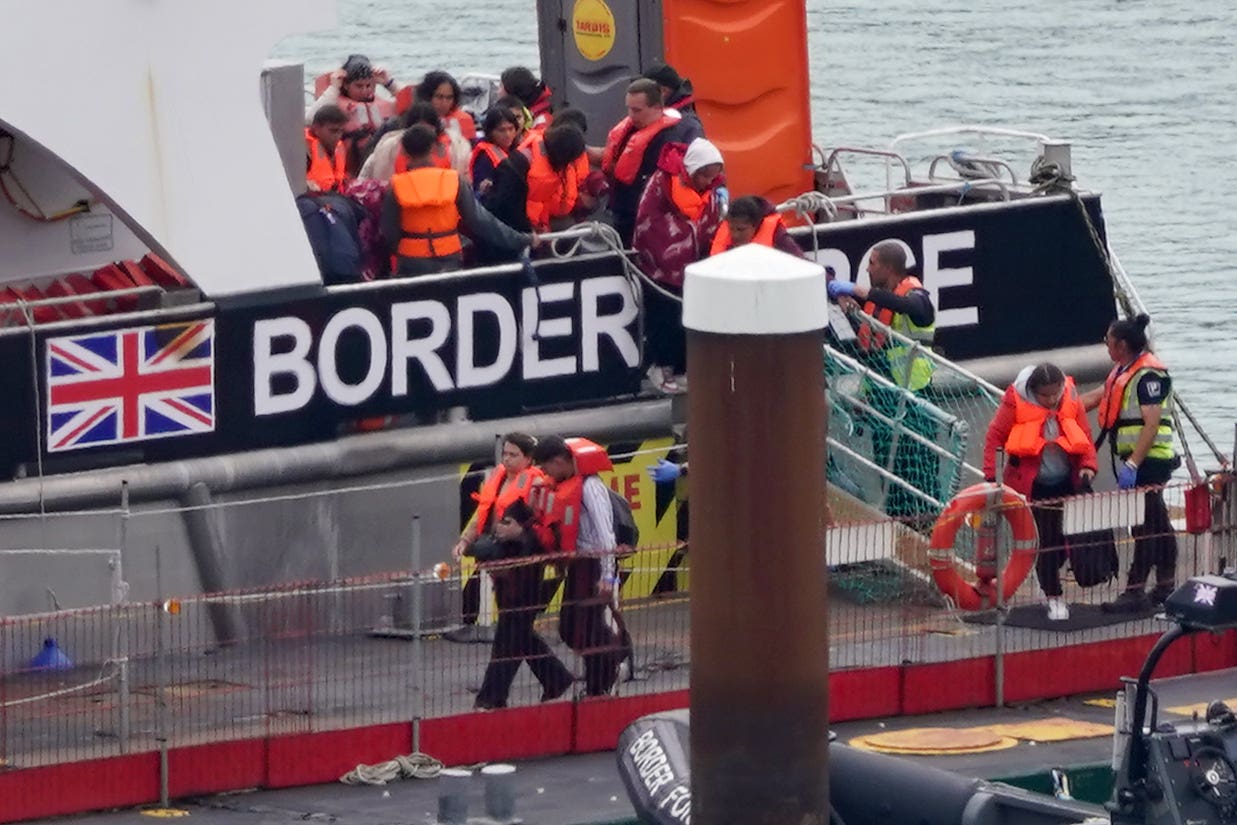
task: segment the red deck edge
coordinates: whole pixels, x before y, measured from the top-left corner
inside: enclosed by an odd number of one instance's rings
[[[688,705],[687,689],[654,694],[565,702],[426,720],[420,724],[421,749],[450,765],[487,761],[525,759],[614,749],[620,730],[640,715]],[[173,749],[169,755],[169,787],[172,798],[256,787],[277,788],[334,781],[357,764],[379,762],[412,750],[412,723],[402,722],[338,731],[301,733]],[[830,675],[832,721],[919,714],[992,705],[995,700],[995,659],[988,656],[958,661],[837,671]],[[158,756],[154,752],[65,764],[0,771],[0,823],[152,803],[158,799]],[[1135,674],[1156,636],[1151,635],[1006,655],[1006,701],[1019,702],[1115,689],[1121,676]],[[1237,667],[1237,631],[1222,634],[1194,636],[1191,644],[1171,648],[1157,671],[1157,677]]]

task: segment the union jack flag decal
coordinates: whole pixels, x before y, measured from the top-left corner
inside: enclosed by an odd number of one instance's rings
[[[46,345],[47,411],[47,452],[54,452],[209,432],[215,430],[214,360],[214,320],[203,320],[185,324],[142,327],[47,339]]]

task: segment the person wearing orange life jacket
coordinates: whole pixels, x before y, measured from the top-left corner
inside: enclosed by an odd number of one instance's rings
[[[384,68],[374,66],[365,55],[354,54],[349,56],[342,67],[331,74],[331,83],[308,109],[306,115],[306,125],[310,125],[319,108],[328,105],[337,105],[348,118],[344,133],[345,143],[349,150],[349,172],[355,173],[372,148],[372,139],[385,121],[396,113],[394,99],[402,88]],[[378,98],[375,93],[380,84],[391,95],[390,99]]]
[[[717,190],[724,183],[722,155],[716,146],[700,137],[687,144],[669,143],[663,148],[657,171],[651,176],[639,203],[632,245],[641,269],[658,287],[644,289],[646,354],[649,364],[648,376],[655,389],[668,393],[678,392],[682,387],[675,375],[686,373],[686,341],[683,327],[681,299],[685,267],[708,256],[710,242],[723,220]]]
[[[696,111],[693,86],[690,79],[682,78],[673,67],[663,61],[655,61],[642,73],[643,77],[653,80],[659,85],[665,107],[679,112],[682,117],[680,139],[687,144],[697,138],[705,137],[704,127]]]
[[[542,232],[552,228],[564,228],[572,222],[572,213],[577,203],[591,199],[580,183],[587,174],[584,137],[574,123],[560,120],[543,133],[535,132],[527,137],[519,150],[512,152],[495,170],[493,187],[486,201],[487,208],[502,222],[519,231]],[[480,259],[492,264],[504,260],[501,250],[478,249]]]
[[[472,115],[460,108],[461,89],[454,77],[445,71],[437,70],[427,73],[416,88],[415,99],[431,104],[444,123],[444,128],[457,131],[459,135],[471,144],[476,138],[476,127]]]
[[[905,399],[906,392],[923,393],[930,385],[935,365],[931,359],[917,352],[932,345],[935,332],[935,310],[928,292],[907,270],[907,249],[898,241],[884,241],[871,250],[867,269],[871,286],[836,279],[828,282],[828,294],[850,312],[863,302],[863,311],[901,336],[893,338],[866,321],[860,322],[857,332],[858,356],[876,372],[886,377],[893,387],[874,381],[865,381],[865,391],[876,412],[934,443],[938,425],[922,404]],[[926,522],[936,509],[923,496],[939,500],[938,457],[914,438],[897,438],[897,448],[893,456],[894,431],[879,418],[872,423],[873,448],[877,462],[890,469],[899,481],[893,482],[885,501],[886,512],[892,516]]]
[[[532,464],[532,451],[537,439],[524,433],[512,432],[503,436],[499,465],[486,477],[478,491],[471,496],[476,503],[476,509],[452,550],[452,556],[458,561],[483,536],[490,532],[495,520],[516,500],[527,500],[534,484],[543,479],[543,473]],[[483,641],[471,629],[475,626],[480,608],[480,574],[475,568],[462,589],[461,617],[464,628],[463,632],[451,631],[445,637],[452,641]]]
[[[1141,612],[1162,603],[1176,588],[1177,541],[1160,488],[1181,464],[1174,447],[1172,382],[1166,367],[1148,348],[1147,328],[1150,318],[1145,315],[1111,322],[1104,340],[1114,366],[1102,386],[1083,396],[1088,410],[1097,408],[1102,437],[1110,440],[1118,486],[1122,489],[1146,487],[1144,524],[1130,528],[1134,539],[1134,551],[1125,589],[1114,602],[1100,606],[1107,612]],[[1149,594],[1143,590],[1153,566],[1156,570],[1156,584]]]
[[[664,109],[660,86],[649,78],[639,78],[627,86],[625,100],[627,114],[608,134],[601,161],[602,170],[610,179],[612,188],[611,203],[614,225],[624,244],[630,245],[634,231],[639,200],[649,179],[654,172],[663,147],[668,142],[683,142],[679,127],[683,118],[677,111]]]
[[[550,593],[543,587],[541,549],[532,527],[536,515],[525,501],[516,499],[496,517],[492,531],[469,551],[488,569],[494,584],[494,595],[498,611],[490,657],[474,705],[477,710],[491,710],[506,707],[511,685],[521,665],[525,661],[542,687],[541,702],[549,702],[565,694],[574,683],[574,676],[537,633],[535,623],[538,615],[548,606]]]
[[[789,234],[774,206],[764,198],[753,194],[735,199],[730,203],[724,221],[719,227],[710,246],[709,255],[715,255],[748,243],[760,244],[799,257],[804,257],[803,251]]]
[[[429,102],[415,100],[401,118],[402,128],[395,128],[379,135],[377,144],[361,169],[358,178],[388,181],[392,175],[408,170],[408,157],[402,152],[400,141],[405,130],[415,124],[425,124],[433,127],[437,136],[437,142],[432,153],[431,160],[435,166],[445,169],[453,169],[468,180],[468,163],[472,147],[454,131],[445,131],[442,120]]]
[[[540,440],[534,449],[534,460],[554,485],[535,489],[529,501],[537,515],[536,531],[545,550],[568,555],[564,563],[566,580],[559,620],[560,638],[584,658],[586,696],[606,695],[614,688],[622,661],[629,655],[630,643],[617,606],[618,575],[615,555],[617,548],[609,490],[597,474],[613,468],[604,448],[586,439],[549,436]]]
[[[531,70],[523,66],[511,66],[500,74],[499,97],[512,96],[518,99],[529,113],[529,122],[525,125],[529,130],[549,128],[554,118],[552,111],[552,93],[549,87],[535,76]]]
[[[305,129],[306,151],[306,180],[308,190],[312,192],[340,192],[350,177],[347,173],[347,148],[342,138],[348,118],[338,106],[326,105],[318,109],[310,126]]]
[[[487,111],[482,124],[482,138],[473,149],[469,164],[470,173],[474,191],[483,204],[493,185],[493,176],[499,164],[505,160],[516,144],[516,139],[520,132],[520,122],[518,116],[508,108],[497,106]]]
[[[1032,501],[1032,514],[1039,533],[1039,553],[1036,559],[1036,575],[1047,600],[1048,619],[1058,622],[1069,619],[1069,608],[1063,597],[1059,570],[1067,558],[1062,522],[1064,510],[1059,500],[1080,492],[1089,492],[1097,467],[1096,452],[1085,410],[1072,379],[1051,363],[1025,367],[1006,391],[989,426],[984,444],[983,471],[987,481],[995,481],[996,450],[1004,448],[1007,458],[1002,482]]]
[[[461,227],[476,241],[514,254],[537,242],[535,237],[514,231],[497,220],[477,202],[470,189],[456,171],[436,168],[430,157],[438,138],[432,127],[419,123],[405,130],[401,143],[410,160],[408,171],[392,176],[390,189],[384,197],[381,220],[383,235],[396,259],[398,275],[414,275],[440,272],[461,268],[463,264]]]
[[[559,128],[557,134],[535,133],[519,151],[528,159],[526,213],[533,231],[546,233],[552,229],[565,229],[573,223],[572,216],[581,198],[587,196],[582,186],[590,171],[586,152],[578,150],[577,141],[560,141],[556,137],[572,127],[560,120],[551,129]]]

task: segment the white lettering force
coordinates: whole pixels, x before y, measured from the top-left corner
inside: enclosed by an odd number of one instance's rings
[[[480,388],[497,384],[518,368],[523,379],[531,380],[599,371],[602,342],[605,338],[630,368],[639,366],[639,345],[628,328],[639,312],[626,280],[618,275],[580,281],[578,296],[575,283],[559,283],[521,290],[518,310],[500,293],[484,292],[461,295],[455,301],[455,326],[448,304],[430,299],[392,303],[388,319],[367,308],[349,307],[330,316],[315,347],[310,325],[295,315],[255,321],[253,339],[255,416],[294,412],[308,405],[319,388],[334,404],[353,407],[374,398],[389,375],[389,395],[398,398],[409,394],[409,372],[415,361],[437,392]],[[363,376],[349,384],[340,374],[336,351],[344,333],[366,337],[371,358]],[[479,315],[498,330],[498,348],[489,363],[478,363],[474,341]],[[579,341],[578,354],[543,359],[541,341],[566,338]],[[613,294],[622,297],[621,309],[609,315],[600,314],[600,300]],[[440,351],[454,337],[455,361],[449,365]],[[576,300],[575,312],[564,316],[562,306],[547,313],[543,309]],[[429,329],[420,338],[408,336],[413,321]]]
[[[975,246],[975,230],[960,230],[951,232],[924,235],[922,241],[922,282],[937,310],[936,328],[971,326],[979,323],[979,309],[975,306],[940,309],[940,293],[945,289],[974,284],[974,272],[972,266],[942,267],[939,262],[943,253],[964,250],[973,250]],[[854,267],[844,251],[836,248],[821,248],[815,252],[815,260],[820,264],[833,270],[836,278],[843,281],[854,281],[865,286],[869,285],[867,265],[873,247],[888,240],[898,243],[906,250],[908,267],[915,265],[917,261],[915,253],[905,242],[893,238],[880,241],[868,249]]]

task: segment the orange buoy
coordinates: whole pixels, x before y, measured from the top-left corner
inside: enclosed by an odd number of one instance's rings
[[[968,487],[951,500],[935,523],[929,546],[929,559],[935,584],[960,609],[972,611],[994,607],[997,603],[997,558],[992,541],[977,550],[975,583],[967,581],[961,573],[954,550],[956,536],[963,523],[976,514],[984,514],[995,510],[1008,523],[1014,538],[1012,552],[1004,570],[999,572],[1000,599],[1003,603],[1011,598],[1033,567],[1038,549],[1038,533],[1030,508],[1025,499],[1010,488],[993,483],[982,483]]]

